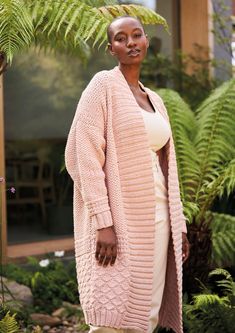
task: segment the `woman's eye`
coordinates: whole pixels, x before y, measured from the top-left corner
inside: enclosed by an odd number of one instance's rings
[[[137,39],[138,38],[142,36],[142,34],[140,33],[138,33],[134,35]]]
[[[117,39],[116,40],[120,42],[125,40],[125,37],[117,37]]]

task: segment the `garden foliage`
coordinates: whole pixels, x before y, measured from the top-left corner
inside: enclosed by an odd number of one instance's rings
[[[147,86],[154,89],[167,88],[171,88],[178,92],[179,94],[190,106],[194,110],[198,107],[201,102],[207,98],[213,89],[221,83],[210,75],[210,68],[219,66],[214,61],[210,60],[205,56],[206,50],[199,45],[195,45],[194,50],[194,54],[183,54],[181,50],[176,50],[173,61],[169,56],[167,56],[161,53],[158,44],[161,42],[154,38],[150,41],[150,48],[144,61],[141,73],[141,80]]]
[[[7,310],[3,307],[1,307],[0,310],[0,332],[3,333],[16,333],[19,331],[19,327],[16,318],[16,314],[11,314],[10,311]]]
[[[67,301],[73,303],[79,303],[79,299],[74,261],[67,264],[57,259],[52,260],[48,259],[48,265],[41,267],[37,259],[30,257],[28,259],[28,264],[26,268],[24,268],[14,264],[8,264],[4,269],[4,273],[7,277],[27,286],[31,289],[34,297],[34,306],[35,310],[48,313],[61,306],[63,301]]]
[[[197,237],[199,240],[208,234],[213,233],[209,238],[213,243],[213,249],[212,258],[215,265],[227,264],[235,263],[235,217],[230,215],[221,214],[212,210],[215,200],[224,196],[228,196],[235,191],[235,83],[235,79],[226,82],[212,92],[208,98],[193,112],[177,93],[168,89],[163,89],[158,91],[165,103],[169,113],[176,148],[181,194],[185,215],[188,221],[199,233]],[[205,258],[209,255],[204,253]]]
[[[106,41],[106,30],[109,23],[117,16],[124,15],[138,16],[144,24],[161,24],[167,28],[167,24],[164,18],[152,10],[142,6],[130,4],[131,5],[119,5],[118,1],[112,0],[88,0],[84,1],[76,0],[63,1],[45,0],[2,0],[0,4],[0,53],[5,54],[9,63],[11,63],[14,55],[32,45],[36,45],[45,49],[52,49],[65,52],[72,52],[78,54],[80,58],[87,58],[89,50],[87,42],[90,38],[93,42],[93,46],[97,44],[100,46]]]
[[[185,302],[184,307],[184,322],[187,332],[194,333],[202,332],[205,333],[218,333],[222,332],[227,333],[234,333],[235,311],[235,283],[233,280],[231,275],[225,269],[216,269],[209,273],[209,282],[208,286],[202,286],[201,294],[194,295],[193,300],[190,305]]]

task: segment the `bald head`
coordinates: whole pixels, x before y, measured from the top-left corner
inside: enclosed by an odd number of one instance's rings
[[[140,20],[139,19],[132,16],[126,15],[117,17],[108,25],[107,30],[107,38],[109,43],[113,42],[112,41],[113,32],[112,27],[116,24],[114,23],[120,20],[123,20],[128,19],[137,21],[143,30],[144,30],[143,26]]]

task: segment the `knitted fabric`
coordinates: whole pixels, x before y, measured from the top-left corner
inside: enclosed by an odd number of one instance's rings
[[[69,134],[65,154],[66,167],[74,182],[74,220],[75,252],[80,299],[86,321],[96,326],[106,326],[125,329],[129,328],[138,329],[142,332],[147,332],[151,305],[153,278],[154,242],[155,234],[155,194],[151,155],[149,151],[147,134],[140,108],[125,79],[119,68],[115,68],[109,71],[102,71],[96,74],[82,93]],[[160,161],[167,182],[171,233],[168,252],[166,280],[159,320],[161,326],[170,327],[177,333],[182,333],[182,231],[186,232],[185,218],[183,214],[180,196],[175,152],[172,134],[167,143],[161,150]],[[96,230],[114,225],[118,246],[118,255],[114,266],[103,267],[98,265],[95,259],[96,239]],[[169,121],[163,102],[157,94],[141,85],[145,90],[154,106]]]

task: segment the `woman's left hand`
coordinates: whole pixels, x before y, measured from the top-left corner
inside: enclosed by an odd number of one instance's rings
[[[183,263],[188,259],[190,250],[190,244],[188,240],[187,235],[186,233],[182,233],[182,257]]]

